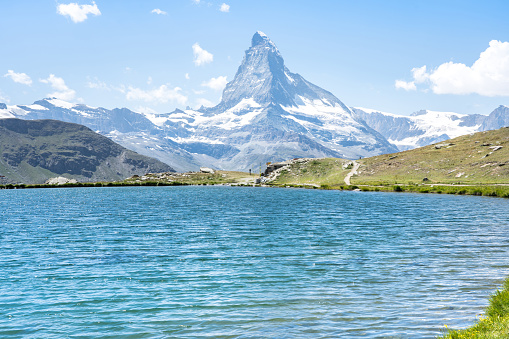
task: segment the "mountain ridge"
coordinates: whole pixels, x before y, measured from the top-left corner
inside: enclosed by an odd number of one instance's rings
[[[82,125],[54,120],[27,120],[10,118],[0,120],[0,172],[2,183],[22,182],[26,184],[40,184],[53,177],[62,176],[75,179],[82,182],[107,181],[122,180],[134,174],[143,174],[154,171],[161,172],[174,172],[171,167],[157,160],[138,154],[115,143],[108,138],[96,133]]]
[[[488,115],[474,114],[462,114],[454,112],[442,112],[427,110],[416,111],[409,116],[405,116],[369,109],[358,107],[352,108],[353,112],[380,133],[390,142],[398,146],[399,150],[406,150],[424,146],[456,137],[477,132],[497,129],[503,127],[509,126],[509,107],[501,105]]]
[[[106,136],[125,147],[145,155],[155,157],[180,171],[198,170],[200,166],[231,170],[242,170],[255,169],[266,163],[301,157],[337,157],[354,159],[393,152],[447,139],[462,133],[472,133],[481,128],[495,128],[502,124],[509,124],[509,111],[503,110],[488,119],[481,115],[444,114],[431,111],[422,112],[412,117],[383,114],[375,110],[365,111],[359,108],[350,108],[331,93],[311,83],[297,73],[292,73],[285,65],[284,60],[276,45],[263,32],[256,32],[253,37],[233,80],[226,85],[221,100],[216,106],[194,110],[189,108],[158,114],[143,114],[124,108],[109,109],[73,104],[54,98],[39,100],[30,105],[9,106],[0,104],[0,118],[42,119],[47,118],[82,124]]]

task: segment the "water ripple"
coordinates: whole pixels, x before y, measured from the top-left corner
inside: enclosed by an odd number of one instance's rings
[[[0,338],[82,337],[113,338],[197,338],[201,337],[236,338],[276,337],[281,338],[435,338],[445,323],[450,327],[467,327],[487,303],[487,297],[509,272],[509,222],[507,215],[509,200],[476,197],[302,190],[211,187],[145,187],[141,188],[101,188],[0,191],[0,285]]]

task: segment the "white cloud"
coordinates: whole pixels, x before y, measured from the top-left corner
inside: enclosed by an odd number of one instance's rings
[[[108,85],[104,82],[103,82],[96,79],[93,81],[89,80],[86,84],[86,87],[93,89],[98,89],[102,90],[111,91],[112,90],[111,86]]]
[[[0,93],[0,102],[3,103],[9,103],[10,101],[11,100],[7,97],[1,92]]]
[[[429,80],[429,74],[426,72],[427,68],[426,66],[423,66],[419,68],[414,68],[411,70],[412,72],[415,83],[423,83]]]
[[[509,42],[504,42],[492,40],[486,50],[481,53],[479,58],[474,62],[472,66],[468,66],[462,63],[447,62],[435,69],[427,72],[426,66],[419,68],[414,68],[412,71],[415,83],[427,83],[435,94],[455,94],[459,95],[472,94],[477,94],[490,97],[499,96],[509,96]]]
[[[152,84],[153,80],[151,76],[149,76],[147,80],[147,84],[149,85]]]
[[[192,0],[192,2],[196,4],[200,4],[200,0]]]
[[[414,82],[408,82],[401,80],[396,80],[395,83],[395,87],[398,89],[403,89],[407,91],[416,90],[416,86]]]
[[[101,13],[97,6],[95,2],[92,2],[92,5],[79,5],[78,3],[60,4],[57,7],[57,13],[64,16],[69,16],[73,22],[77,23],[85,21],[88,17],[88,14],[92,14],[97,16],[102,14]]]
[[[185,76],[185,77],[188,81],[190,78],[189,73],[186,73]]]
[[[126,100],[142,101],[154,103],[166,103],[170,101],[175,102],[181,105],[186,105],[188,98],[181,93],[181,88],[177,87],[172,89],[165,85],[159,86],[161,87],[150,90],[145,90],[133,87],[129,87],[126,96]]]
[[[213,54],[212,54],[205,50],[200,47],[198,43],[196,43],[192,46],[194,57],[194,62],[196,66],[204,65],[213,61]]]
[[[32,80],[27,74],[23,73],[16,73],[12,70],[8,70],[8,73],[5,74],[4,77],[10,77],[14,82],[30,86],[32,85]]]
[[[167,12],[161,10],[161,9],[155,8],[157,9],[154,9],[150,12],[153,13],[160,15],[167,15]]]
[[[57,92],[50,93],[46,95],[49,97],[54,97],[66,101],[70,101],[75,98],[76,92],[68,87],[65,83],[64,78],[57,77],[53,74],[49,74],[51,75],[46,79],[40,79],[39,81],[43,83],[49,84]]]
[[[149,107],[143,106],[137,106],[135,109],[137,112],[147,114],[156,114],[159,113],[155,110]]]
[[[229,12],[230,8],[230,6],[228,4],[224,3],[220,6],[220,11],[223,12]]]
[[[214,90],[223,90],[227,83],[227,77],[225,76],[220,76],[216,78],[212,78],[208,81],[202,83],[202,86],[208,87]]]
[[[202,107],[200,106],[210,107],[214,106],[214,103],[204,98],[198,98],[196,101],[198,108]]]
[[[110,85],[96,78],[92,80],[88,79],[90,80],[86,83],[86,87],[93,89],[96,89],[106,91],[116,91],[121,93],[124,94],[126,93],[126,89],[124,85],[116,86]]]

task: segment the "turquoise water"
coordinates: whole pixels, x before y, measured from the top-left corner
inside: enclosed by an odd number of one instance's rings
[[[509,200],[482,197],[252,188],[206,187],[128,187],[19,190],[0,190],[0,338],[367,338],[434,338],[446,324],[450,327],[467,327],[487,303],[487,298],[509,273]]]

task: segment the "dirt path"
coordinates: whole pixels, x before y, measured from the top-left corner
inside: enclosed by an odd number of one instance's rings
[[[344,181],[347,185],[351,185],[351,184],[350,180],[353,175],[356,174],[358,169],[359,169],[360,166],[361,165],[354,160],[351,162],[353,163],[353,167],[349,173],[347,175],[344,180]]]

